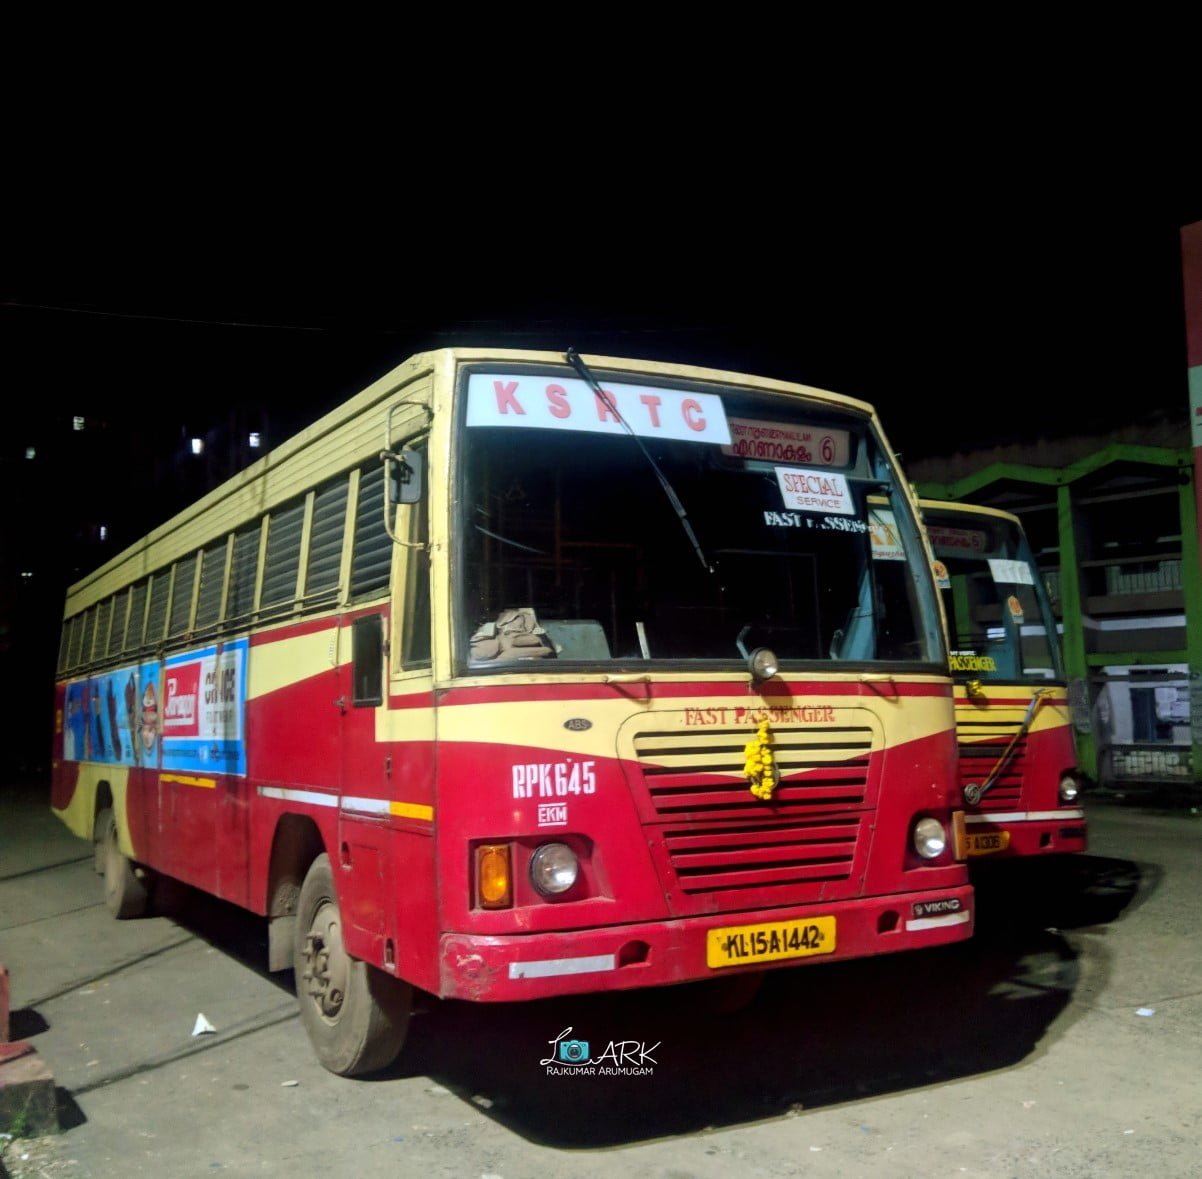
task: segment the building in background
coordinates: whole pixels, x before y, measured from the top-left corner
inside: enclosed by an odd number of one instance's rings
[[[1096,783],[1113,788],[1150,783],[1198,785],[1202,780],[1202,450],[1202,222],[1182,229],[1190,418],[1171,416],[1146,421],[1107,438],[1087,434],[1026,447],[967,450],[949,459],[927,459],[913,465],[909,473],[923,495],[1005,508],[1023,519],[1060,621],[1081,767]],[[1088,422],[1087,394],[1083,394],[1082,422]]]

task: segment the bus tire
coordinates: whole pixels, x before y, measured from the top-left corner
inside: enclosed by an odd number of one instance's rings
[[[94,867],[97,874],[103,876],[106,870],[107,848],[107,833],[109,824],[115,822],[111,808],[105,807],[98,812],[96,816],[93,835],[94,853]]]
[[[123,919],[138,917],[144,914],[147,908],[149,895],[148,881],[121,851],[118,842],[118,828],[111,810],[103,834],[105,855],[104,868],[104,890],[106,906],[114,918]]]
[[[393,1063],[404,1044],[413,1003],[412,986],[346,953],[342,936],[342,923],[329,856],[323,853],[312,864],[303,883],[298,901],[294,958],[295,985],[302,1021],[321,1064],[336,1075],[350,1076],[373,1072]]]

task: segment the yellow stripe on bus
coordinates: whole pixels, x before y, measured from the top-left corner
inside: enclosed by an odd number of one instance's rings
[[[426,805],[393,801],[389,805],[389,813],[400,817],[433,821],[434,813],[434,807]]]
[[[255,646],[248,663],[247,698],[252,701],[276,691],[286,688],[323,673],[327,673],[338,665],[338,629],[335,624],[301,635],[292,635]]]
[[[173,782],[184,785],[210,789],[215,788],[217,783],[215,779],[172,774],[161,774],[161,782]]]

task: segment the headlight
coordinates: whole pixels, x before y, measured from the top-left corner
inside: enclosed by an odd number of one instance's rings
[[[553,895],[565,892],[575,884],[579,873],[579,863],[576,855],[570,847],[561,843],[550,843],[540,846],[533,854],[530,861],[530,878],[535,888],[545,895]]]
[[[1059,785],[1059,793],[1060,801],[1064,803],[1070,803],[1074,801],[1078,798],[1080,791],[1079,785],[1075,777],[1070,774],[1066,774],[1062,778]]]
[[[914,827],[913,836],[913,842],[916,852],[923,858],[932,859],[943,853],[947,844],[946,834],[943,826],[937,819],[926,817],[919,820]]]
[[[772,649],[761,647],[753,650],[748,658],[749,671],[754,681],[758,683],[775,676],[779,670],[779,662]]]

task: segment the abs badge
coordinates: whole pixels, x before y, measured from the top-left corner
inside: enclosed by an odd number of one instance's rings
[[[744,774],[749,781],[751,793],[756,797],[766,801],[771,800],[774,791],[779,782],[779,773],[771,748],[771,738],[769,722],[765,720],[759,724],[755,738],[746,744],[744,752],[745,756]]]

